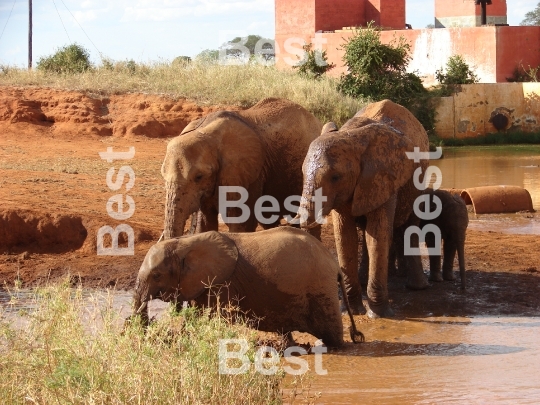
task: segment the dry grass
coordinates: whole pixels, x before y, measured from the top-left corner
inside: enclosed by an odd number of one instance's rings
[[[337,92],[337,79],[325,77],[319,80],[308,79],[300,76],[293,71],[285,71],[256,64],[252,65],[226,66],[211,63],[195,62],[187,64],[173,64],[156,62],[148,64],[137,64],[135,69],[99,67],[80,74],[67,75],[46,73],[38,70],[29,71],[24,69],[3,66],[0,70],[0,85],[21,86],[41,86],[82,91],[102,95],[135,92],[163,94],[177,98],[181,97],[191,99],[202,105],[236,105],[248,107],[265,97],[282,97],[298,103],[313,113],[323,122],[334,121],[340,125],[365,105],[365,101],[352,98]]]
[[[0,396],[2,404],[36,403],[41,404],[236,404],[283,403],[280,385],[285,374],[281,371],[275,375],[266,376],[255,372],[253,365],[246,374],[222,375],[218,372],[218,340],[224,338],[244,338],[249,344],[248,357],[253,358],[255,349],[254,331],[241,323],[232,323],[224,317],[196,311],[189,308],[178,314],[171,310],[163,316],[144,333],[139,323],[134,322],[121,334],[122,319],[117,311],[112,308],[111,297],[83,298],[82,289],[72,289],[66,284],[39,289],[30,310],[17,316],[17,327],[7,321],[0,311]],[[303,391],[293,385],[293,397]]]

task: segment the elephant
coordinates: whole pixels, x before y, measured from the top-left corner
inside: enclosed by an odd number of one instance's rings
[[[417,224],[410,216],[414,201],[420,193],[413,180],[414,171],[421,168],[419,178],[422,182],[429,161],[409,159],[405,152],[413,152],[416,146],[422,152],[428,152],[428,137],[422,126],[407,109],[388,100],[366,106],[338,130],[335,125],[325,125],[323,134],[311,143],[302,168],[304,181],[300,209],[297,216],[303,229],[310,231],[320,226],[321,219],[332,213],[334,232],[339,264],[349,279],[351,287],[349,298],[354,313],[364,313],[358,270],[358,224],[364,225],[369,262],[367,291],[368,315],[373,318],[394,316],[393,311],[389,304],[387,285],[388,269],[388,255],[394,229],[404,232],[405,227]],[[408,261],[408,273],[407,286],[413,289],[422,289],[429,286],[423,271],[420,256],[409,256]],[[322,189],[322,194],[326,199],[317,213],[313,197],[317,189]],[[418,247],[418,235],[414,233],[409,246]]]
[[[302,187],[301,166],[311,141],[319,135],[322,125],[316,117],[302,107],[286,99],[266,98],[244,112],[218,111],[188,124],[180,135],[169,141],[161,170],[166,186],[165,222],[163,235],[165,239],[183,235],[186,221],[191,214],[197,213],[195,232],[218,230],[218,217],[220,198],[220,186],[239,186],[247,190],[245,206],[249,208],[249,216],[245,221],[238,217],[243,211],[238,207],[226,208],[226,222],[230,232],[253,232],[257,226],[257,219],[253,213],[260,196],[270,196],[276,199],[279,206],[279,215],[296,212],[298,206],[292,206],[292,210],[288,211],[285,201],[289,196],[300,194]],[[280,217],[267,215],[261,225],[266,229],[278,226]]]
[[[289,334],[293,331],[307,332],[322,340],[327,346],[338,347],[343,345],[343,326],[338,294],[338,284],[345,291],[343,276],[337,263],[320,241],[302,230],[292,227],[279,227],[253,233],[223,233],[211,231],[169,239],[159,242],[150,248],[139,270],[134,293],[134,314],[139,314],[146,324],[148,319],[147,301],[155,298],[180,304],[184,301],[192,301],[198,307],[220,303],[232,302],[249,317],[259,320],[256,326],[259,330]],[[364,341],[363,333],[356,331],[353,316],[345,295],[344,302],[349,311],[352,326],[350,330],[352,341]]]
[[[429,281],[441,282],[442,280],[452,281],[456,278],[453,271],[453,265],[455,256],[457,251],[460,271],[461,289],[466,289],[465,262],[465,257],[464,250],[466,235],[466,231],[469,221],[467,208],[463,199],[458,194],[453,194],[446,190],[428,188],[422,193],[429,196],[430,206],[429,212],[435,212],[437,208],[437,204],[434,200],[435,195],[440,201],[441,211],[437,217],[433,219],[419,219],[420,228],[424,228],[428,223],[437,226],[440,231],[444,256],[442,269],[441,273],[441,255],[429,255],[430,269]],[[395,255],[390,254],[390,269],[394,268],[397,258],[397,273],[403,273],[403,256],[400,250],[396,249]],[[431,247],[435,247],[435,235],[431,232],[426,232],[426,246]],[[420,203],[419,208],[421,212],[425,211],[424,203]],[[415,215],[414,212],[410,215]]]

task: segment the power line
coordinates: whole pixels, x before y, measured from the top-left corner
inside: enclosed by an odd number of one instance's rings
[[[55,2],[55,0],[53,0],[53,4],[54,4],[56,10],[61,22],[64,29],[68,38],[70,45],[72,42],[66,29],[60,14]]]
[[[84,33],[88,39],[96,49],[101,57],[102,54],[97,47],[92,41],[86,32],[71,12],[66,5],[63,0],[61,0],[61,1],[66,9],[71,15],[75,21],[79,26]]]
[[[5,24],[1,34],[0,35],[0,39],[2,38],[3,34],[8,23],[10,18],[15,4],[17,0],[14,0],[7,20]]]

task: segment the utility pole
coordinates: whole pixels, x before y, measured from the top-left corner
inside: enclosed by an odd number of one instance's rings
[[[28,0],[29,10],[29,19],[28,40],[28,69],[31,70],[32,68],[32,0]]]

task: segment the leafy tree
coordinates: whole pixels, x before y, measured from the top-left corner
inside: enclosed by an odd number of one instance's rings
[[[535,9],[526,13],[525,16],[524,20],[519,24],[522,26],[535,26],[540,25],[540,4],[539,2]]]
[[[192,60],[191,57],[187,56],[179,56],[175,58],[174,58],[172,62],[172,65],[181,65],[181,66],[189,64]]]
[[[49,72],[65,74],[69,74],[80,73],[92,68],[89,51],[75,43],[60,48],[52,55],[40,58],[37,64],[37,69]]]
[[[406,72],[406,69],[410,61],[410,46],[402,36],[388,44],[382,44],[380,36],[380,29],[374,28],[371,24],[366,28],[357,30],[347,43],[343,45],[345,52],[343,59],[348,69],[348,73],[341,76],[338,87],[344,94],[354,97],[362,97],[377,101],[389,99],[408,108],[424,126],[427,131],[433,131],[435,120],[435,111],[429,99],[428,91],[424,88],[421,78],[415,73]]]
[[[334,63],[328,64],[326,51],[314,50],[312,42],[303,46],[304,54],[303,58],[292,68],[297,70],[300,75],[311,78],[318,79],[324,74],[335,67]]]
[[[210,49],[205,49],[197,55],[196,55],[195,59],[198,61],[207,62],[217,62],[219,58],[219,52],[218,50]]]
[[[453,93],[456,85],[463,84],[470,84],[477,83],[479,80],[470,68],[461,55],[454,55],[448,59],[446,67],[446,73],[441,69],[436,71],[435,75],[436,79],[442,86],[443,94],[445,95],[449,95]]]
[[[258,56],[267,61],[271,60],[275,58],[275,41],[272,39],[265,38],[261,36],[252,34],[245,37],[237,37],[223,44],[219,49],[225,50],[227,56],[241,58],[243,55],[242,51],[235,46],[235,44],[239,44],[247,48],[250,53],[250,57]]]

